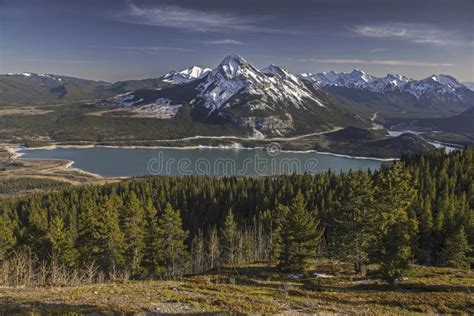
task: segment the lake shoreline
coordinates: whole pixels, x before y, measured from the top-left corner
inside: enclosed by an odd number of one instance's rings
[[[9,149],[16,152],[19,161],[36,160],[59,160],[64,162],[64,169],[81,170],[92,176],[99,176],[105,179],[124,179],[148,175],[165,176],[177,176],[190,174],[216,176],[263,176],[293,173],[319,173],[334,170],[338,172],[346,172],[350,170],[369,169],[378,169],[382,164],[396,161],[397,159],[376,158],[344,155],[340,154],[321,152],[314,150],[297,151],[293,150],[281,150],[277,144],[272,147],[246,147],[238,145],[228,146],[187,146],[183,147],[165,146],[119,146],[97,145],[67,145],[55,144],[47,146],[31,148],[19,146]],[[230,159],[232,171],[226,170],[223,174],[221,169]],[[99,164],[95,161],[109,161],[113,164]],[[183,159],[188,161],[186,166],[180,165]],[[204,162],[209,169],[201,169]],[[164,171],[164,163],[168,169]],[[98,159],[96,155],[102,155]]]
[[[243,146],[240,144],[235,144],[238,146],[228,146],[224,145],[220,146],[196,145],[192,146],[156,146],[134,145],[127,145],[123,146],[115,145],[103,145],[99,144],[79,145],[52,144],[52,145],[37,147],[26,147],[18,145],[15,147],[11,147],[15,153],[19,158],[24,154],[18,151],[50,150],[61,148],[80,149],[100,148],[121,149],[171,149],[182,150],[205,149],[215,149],[238,150],[265,150],[266,147],[262,146],[250,147]],[[400,158],[386,158],[362,156],[356,156],[345,154],[341,154],[330,152],[324,152],[316,150],[290,150],[280,149],[279,151],[283,153],[314,153],[324,155],[354,159],[368,160],[372,160],[384,162],[391,162],[400,160]]]

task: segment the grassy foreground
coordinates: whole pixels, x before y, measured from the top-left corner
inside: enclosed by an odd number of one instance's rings
[[[313,268],[306,276],[282,274],[264,264],[259,264],[223,269],[203,275],[189,276],[177,281],[149,281],[108,284],[88,285],[77,287],[49,288],[0,288],[0,310],[5,313],[24,312],[50,313],[97,312],[133,313],[147,311],[162,313],[235,312],[244,313],[309,313],[322,312],[378,314],[397,313],[453,313],[470,314],[474,313],[474,279],[472,272],[454,269],[414,266],[408,277],[395,287],[391,287],[377,280],[362,278],[350,275],[350,265],[324,260],[316,261]]]

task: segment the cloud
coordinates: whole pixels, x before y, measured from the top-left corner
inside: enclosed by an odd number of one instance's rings
[[[140,7],[130,2],[126,11],[122,12],[114,17],[114,18],[123,22],[180,29],[189,31],[206,32],[246,31],[277,32],[277,31],[256,26],[257,20],[244,17],[237,15],[219,12],[212,12],[196,10],[173,5],[161,5],[150,7]]]
[[[460,36],[454,32],[449,32],[437,28],[427,24],[409,23],[385,23],[387,24],[369,25],[358,25],[351,28],[351,31],[360,36],[369,37],[404,40],[413,43],[424,44],[428,44],[440,46],[472,46],[474,42]]]
[[[243,42],[237,40],[229,39],[223,39],[221,40],[217,40],[207,41],[207,44],[216,45],[243,45]]]
[[[423,62],[408,60],[373,60],[351,59],[318,59],[317,62],[322,63],[345,64],[368,64],[379,65],[402,66],[408,66],[431,67],[447,67],[454,65],[450,63],[435,63]]]

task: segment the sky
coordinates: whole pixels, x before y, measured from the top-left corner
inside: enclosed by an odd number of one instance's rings
[[[335,71],[350,71],[356,68],[377,76],[384,76],[388,73],[398,73],[416,79],[439,73],[450,74],[462,81],[474,81],[474,0],[408,0],[389,1],[381,0],[231,0],[39,0],[0,0],[0,73],[34,72],[60,74],[112,82],[118,80],[157,77],[171,70],[180,70],[194,65],[213,68],[229,53],[239,54],[258,68],[273,64],[285,67],[293,73]]]

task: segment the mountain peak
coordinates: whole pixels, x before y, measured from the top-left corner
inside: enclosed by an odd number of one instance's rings
[[[235,53],[228,53],[224,58],[224,60],[229,59],[244,60],[244,58],[239,55]]]
[[[355,69],[349,74],[356,75],[360,75],[358,76],[365,75],[367,74],[363,71],[359,69]]]
[[[235,54],[229,54],[224,57],[225,58],[221,61],[220,65],[238,64],[241,65],[249,62],[246,61],[246,60],[239,55]]]
[[[195,102],[202,102],[206,108],[215,111],[222,107],[235,105],[242,100],[240,97],[233,100],[232,98],[237,95],[248,97],[259,101],[251,101],[248,106],[254,109],[258,109],[271,108],[276,99],[280,105],[299,107],[305,107],[307,99],[321,106],[324,106],[300,80],[285,69],[273,64],[262,70],[257,69],[247,61],[238,55],[234,54],[229,54],[223,60],[203,81],[197,88],[200,92]]]
[[[201,78],[210,71],[212,70],[208,68],[202,68],[198,66],[192,66],[192,67],[185,69],[182,70],[178,72],[174,71],[172,71],[168,73],[163,76],[163,81],[169,83],[176,84],[180,84],[185,83]]]
[[[235,77],[241,73],[241,68],[247,68],[253,72],[258,72],[250,63],[240,56],[236,54],[228,54],[214,71],[221,72],[226,78],[231,79]]]

